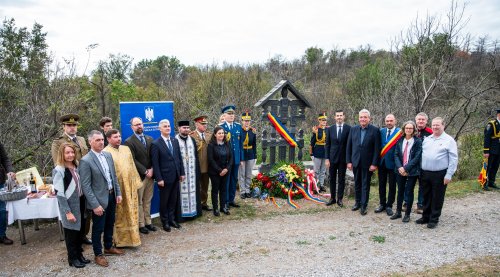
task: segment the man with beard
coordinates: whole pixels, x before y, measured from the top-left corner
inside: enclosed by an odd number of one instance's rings
[[[153,138],[144,134],[144,128],[142,119],[138,117],[133,117],[130,122],[134,134],[127,138],[124,144],[130,148],[134,159],[136,169],[142,181],[142,187],[138,191],[138,204],[139,214],[138,212],[139,231],[144,234],[147,234],[151,231],[157,231],[156,227],[152,225],[151,214],[151,201],[154,193],[153,170],[151,162],[150,151]]]
[[[200,169],[196,142],[193,138],[189,136],[190,130],[189,121],[183,120],[178,122],[178,134],[175,138],[179,141],[180,150],[185,173],[185,179],[180,182],[180,221],[201,216],[202,212],[200,194]]]

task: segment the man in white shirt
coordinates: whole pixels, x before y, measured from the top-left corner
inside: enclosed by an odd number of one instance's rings
[[[451,182],[452,177],[457,168],[458,160],[457,144],[453,138],[444,132],[445,123],[441,117],[437,117],[432,120],[432,127],[433,135],[426,138],[423,142],[422,150],[421,177],[421,185],[423,186],[424,198],[423,212],[422,217],[415,222],[418,224],[427,224],[427,227],[432,229],[437,226],[443,205],[447,185]]]

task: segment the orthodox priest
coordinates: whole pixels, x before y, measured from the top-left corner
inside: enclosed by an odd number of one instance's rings
[[[138,195],[137,191],[142,187],[142,182],[136,169],[132,154],[129,147],[121,144],[121,133],[116,129],[111,129],[106,134],[108,140],[108,144],[103,151],[109,152],[112,156],[118,181],[122,195],[122,203],[116,207],[116,216],[114,228],[114,242],[117,247],[136,247],[141,245],[139,232],[138,213]]]
[[[180,182],[180,205],[178,213],[178,221],[183,221],[195,218],[202,215],[202,211],[201,199],[200,190],[201,192],[200,181],[201,174],[198,156],[196,142],[190,135],[191,131],[189,126],[190,122],[186,120],[178,121],[178,134],[175,136],[179,143],[182,160],[185,171],[185,179]]]

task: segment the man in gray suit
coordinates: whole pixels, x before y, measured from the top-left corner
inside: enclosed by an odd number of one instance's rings
[[[118,184],[113,160],[111,154],[102,151],[104,147],[104,138],[101,132],[94,130],[89,133],[88,138],[91,150],[80,162],[79,170],[81,186],[86,198],[86,206],[93,211],[92,216],[93,225],[92,228],[92,242],[95,259],[96,264],[107,267],[109,263],[103,255],[101,239],[104,232],[104,253],[108,255],[121,255],[125,252],[113,246],[113,233],[115,218],[116,204],[121,203],[122,198],[119,184]]]

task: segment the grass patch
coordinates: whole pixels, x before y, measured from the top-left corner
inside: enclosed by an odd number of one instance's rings
[[[385,243],[385,236],[372,236],[371,239],[373,241],[379,243]]]
[[[300,240],[295,242],[297,243],[295,244],[300,245],[310,245],[311,243],[305,240]]]
[[[498,265],[500,262],[500,256],[487,256],[469,260],[460,260],[452,264],[448,264],[440,267],[429,269],[420,272],[408,273],[395,273],[387,276],[397,277],[395,276],[422,276],[426,277],[435,276],[445,276],[443,277],[452,276],[500,276],[500,269]]]
[[[331,235],[329,237],[330,240],[334,240],[337,238],[335,236]]]

